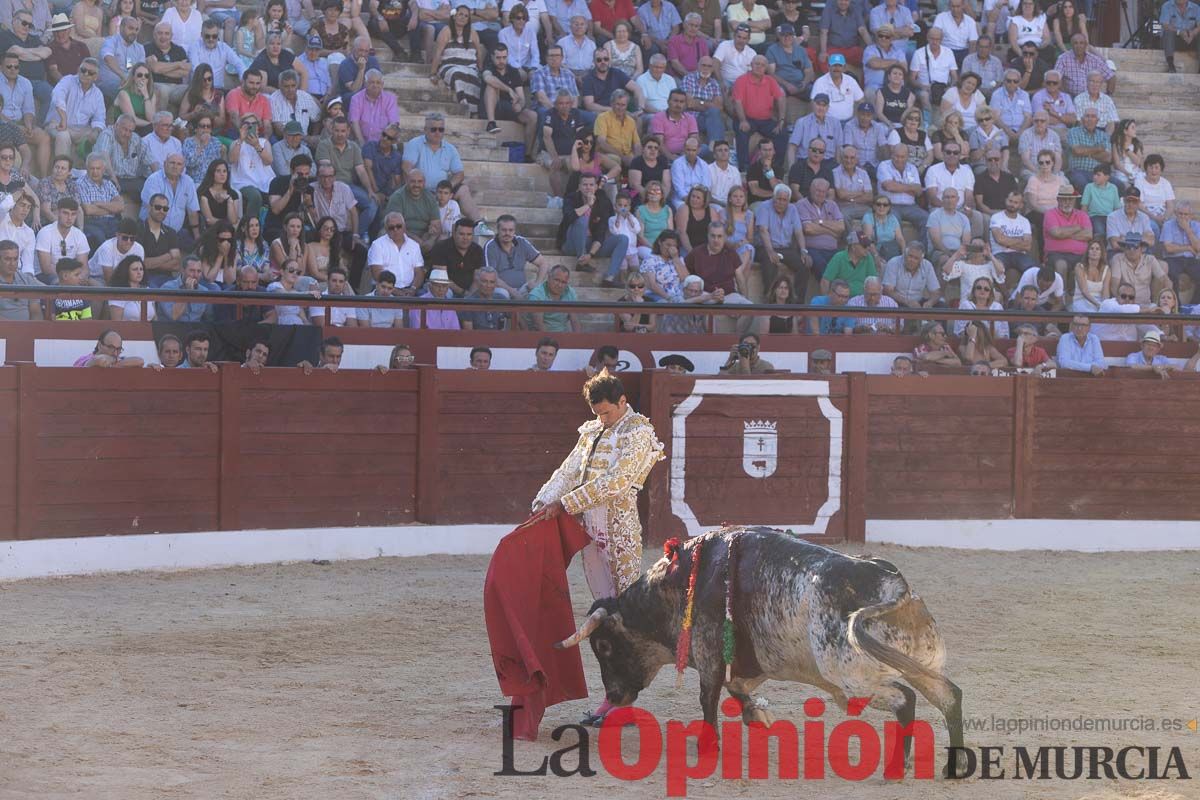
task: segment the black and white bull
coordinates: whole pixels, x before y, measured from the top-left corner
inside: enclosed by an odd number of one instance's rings
[[[674,649],[684,613],[688,580],[697,546],[702,543],[701,567],[697,578],[689,664],[699,672],[704,720],[716,727],[721,688],[725,683],[722,638],[730,542],[736,539],[733,609],[736,651],[728,692],[742,703],[744,720],[770,723],[769,715],[755,706],[749,695],[767,679],[806,683],[827,691],[844,711],[849,697],[870,697],[870,706],[892,711],[902,726],[914,720],[917,690],[944,715],[952,746],[962,746],[961,689],[941,674],[945,659],[945,647],[928,610],[893,564],[881,559],[852,557],[766,527],[735,527],[707,534],[682,544],[675,566],[665,556],[618,597],[596,601],[580,630],[557,646],[574,646],[587,637],[598,660],[608,700],[615,705],[630,705],[664,665],[675,663]],[[904,736],[904,755],[912,740]]]

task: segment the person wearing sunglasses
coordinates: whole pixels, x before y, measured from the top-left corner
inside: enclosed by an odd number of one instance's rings
[[[90,259],[91,265],[102,276],[106,285],[110,282],[114,271],[118,264],[128,257],[144,258],[145,252],[143,247],[137,240],[140,228],[137,222],[131,219],[121,219],[114,236],[101,243]]]
[[[89,57],[81,64],[78,75],[65,76],[54,88],[50,102],[51,108],[45,119],[45,124],[54,138],[56,155],[69,155],[82,143],[93,144],[106,126],[107,111],[105,97],[96,84],[100,68],[98,60]]]
[[[48,20],[44,19],[46,12],[42,12],[43,19],[39,20],[26,8],[13,8],[13,13],[11,29],[4,32],[5,38],[3,49],[19,58],[19,74],[31,82],[36,105],[36,112],[39,119],[44,118],[50,105],[53,89],[47,79],[46,59],[51,55],[51,49],[43,44],[42,40],[36,32],[45,29]]]

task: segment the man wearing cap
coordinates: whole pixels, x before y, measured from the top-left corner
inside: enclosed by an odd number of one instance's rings
[[[1168,379],[1174,367],[1162,353],[1162,334],[1156,330],[1149,330],[1142,335],[1140,349],[1127,355],[1125,365],[1137,371],[1152,371],[1157,374],[1163,379]]]
[[[1137,234],[1147,248],[1153,247],[1156,241],[1152,222],[1148,215],[1140,209],[1141,201],[1141,191],[1135,186],[1130,186],[1122,194],[1122,207],[1110,213],[1106,219],[1106,234],[1108,238],[1110,257],[1121,251],[1124,240],[1130,232]]]
[[[304,155],[311,159],[313,155],[311,150],[304,139],[303,130],[299,122],[292,120],[285,124],[282,131],[283,137],[272,145],[272,167],[278,177],[288,177],[291,173],[291,160],[298,155]]]
[[[323,101],[331,87],[331,80],[328,62],[326,58],[320,55],[323,43],[319,35],[313,34],[306,40],[306,48],[298,54],[293,62],[293,67],[301,77],[301,87],[319,102]]]
[[[842,150],[852,145],[857,151],[857,163],[861,164],[873,178],[878,162],[890,152],[886,142],[890,132],[888,125],[874,119],[874,106],[871,102],[863,101],[856,106],[854,118],[843,125]]]
[[[807,98],[814,79],[815,72],[805,48],[797,43],[795,27],[790,23],[785,22],[776,28],[776,41],[767,49],[768,73],[776,78],[784,92],[790,97]]]
[[[1144,305],[1153,305],[1160,292],[1165,288],[1173,288],[1166,266],[1153,256],[1148,254],[1145,242],[1135,231],[1129,231],[1123,239],[1121,252],[1111,258],[1111,286],[1116,287],[1123,283],[1133,285],[1135,292],[1134,302]]]
[[[812,93],[827,95],[830,99],[828,115],[838,122],[843,124],[853,117],[856,104],[864,99],[865,95],[855,79],[846,73],[846,56],[840,53],[833,53],[828,56],[828,73],[816,79],[812,86]]]
[[[808,374],[819,375],[830,375],[834,374],[833,367],[833,355],[828,349],[820,348],[811,352],[809,356],[809,363]]]
[[[830,115],[830,99],[828,93],[813,93],[811,112],[797,120],[788,139],[786,151],[786,163],[789,165],[796,161],[798,155],[803,156],[802,148],[807,148],[814,138],[821,138],[825,143],[826,157],[833,158],[843,143],[843,125]]]
[[[726,89],[731,88],[738,78],[747,73],[750,69],[754,58],[758,54],[749,45],[751,30],[748,24],[742,23],[737,26],[732,39],[723,41],[718,45],[713,57],[718,66],[722,83]]]
[[[804,224],[795,206],[791,203],[792,191],[787,185],[779,184],[775,188],[771,202],[760,202],[755,212],[756,244],[762,269],[764,285],[770,286],[781,272],[793,280],[798,296],[806,296],[812,259],[808,251],[803,229]]]
[[[1058,339],[1055,360],[1059,368],[1087,372],[1097,376],[1105,373],[1106,365],[1100,340],[1095,333],[1090,332],[1091,322],[1087,316],[1076,316],[1071,321],[1069,334]]]
[[[417,308],[408,312],[408,328],[416,329],[461,330],[457,312],[451,309]],[[427,290],[419,297],[443,300],[448,296],[451,285],[447,270],[441,267],[434,266],[430,274]]]
[[[860,237],[857,232],[852,231],[846,235],[847,247],[834,253],[821,272],[820,289],[821,293],[827,295],[834,280],[841,279],[849,285],[852,294],[861,294],[865,278],[879,274],[878,266],[871,241]],[[819,237],[807,236],[809,244],[817,244]],[[814,272],[818,271],[817,259],[814,257]]]
[[[766,45],[766,33],[771,28],[770,14],[766,6],[758,4],[753,0],[741,0],[741,2],[730,2],[726,8],[726,14],[730,27],[736,29],[745,24],[750,30],[749,44],[757,52],[762,52]]]
[[[1169,276],[1173,284],[1179,288],[1181,293],[1186,292],[1182,278],[1185,274],[1193,287],[1200,286],[1200,223],[1194,219],[1192,204],[1184,199],[1175,205],[1173,217],[1165,222],[1162,230],[1161,243],[1165,253]]]
[[[694,371],[695,367],[692,361],[686,357],[680,354],[669,354],[661,358],[658,363],[659,367],[664,369],[668,373],[676,375],[684,375]]]
[[[309,135],[315,133],[315,127],[321,117],[320,106],[312,95],[299,87],[299,75],[293,68],[282,72],[279,77],[279,90],[270,96],[271,119],[274,135],[278,138],[284,138],[286,127],[293,123],[299,126],[301,135]]]
[[[712,42],[701,33],[702,15],[692,12],[683,19],[683,29],[668,40],[666,53],[668,58],[668,68],[674,76],[680,79],[697,69],[701,58],[709,55],[713,46]]]
[[[1073,265],[1083,259],[1093,235],[1091,220],[1087,213],[1075,207],[1075,203],[1079,196],[1070,186],[1063,186],[1057,194],[1057,206],[1045,213],[1043,221],[1044,244],[1043,248],[1044,258],[1060,275],[1065,276]]]
[[[221,26],[211,21],[207,21],[202,27],[201,39],[187,48],[187,56],[192,70],[201,63],[207,64],[213,69],[214,88],[221,88],[227,85],[233,77],[240,74],[242,69],[242,61],[238,55],[221,37]]]
[[[55,14],[48,29],[51,39],[49,43],[50,55],[45,62],[50,80],[55,83],[66,75],[75,74],[83,60],[91,55],[87,45],[71,36],[74,26],[65,13]]]
[[[786,96],[776,79],[767,74],[768,61],[765,56],[755,55],[752,60],[750,72],[743,75],[734,83],[731,95],[734,112],[738,166],[743,167],[749,163],[749,143],[752,134],[772,139],[777,147],[782,147],[786,130]]]
[[[1102,163],[1111,164],[1111,149],[1108,135],[1099,126],[1099,111],[1094,107],[1089,107],[1083,111],[1080,125],[1071,128],[1066,139],[1070,152],[1067,163],[1067,176],[1076,191],[1082,191],[1090,181],[1097,166]]]
[[[850,0],[834,0],[834,3],[826,3],[820,21],[820,47],[817,67],[823,70],[828,68],[831,56],[835,54],[843,55],[847,63],[857,66],[861,66],[864,47],[871,43],[863,15],[863,6],[858,4],[852,5]]]
[[[950,86],[957,84],[958,79],[957,62],[953,53],[947,48],[942,46],[944,34],[940,28],[929,28],[926,46],[917,50],[910,59],[910,81],[916,89],[920,104],[923,108],[932,109],[934,105],[931,101],[933,84],[938,83]]]
[[[876,41],[865,49],[863,56],[864,91],[868,98],[873,98],[875,94],[884,84],[886,71],[894,66],[899,66],[907,70],[908,60],[905,42],[897,39],[893,25],[885,23],[874,30]],[[873,16],[877,9],[872,9]]]
[[[170,23],[160,22],[154,28],[151,41],[146,47],[146,65],[153,76],[159,108],[177,108],[187,89],[187,82],[192,68],[186,50],[172,41],[173,32]]]

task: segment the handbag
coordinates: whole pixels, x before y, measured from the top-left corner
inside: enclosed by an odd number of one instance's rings
[[[925,58],[927,65],[927,72],[930,78],[930,97],[931,103],[935,106],[940,106],[949,84],[943,82],[936,82],[932,80],[932,73],[928,45],[924,49]]]

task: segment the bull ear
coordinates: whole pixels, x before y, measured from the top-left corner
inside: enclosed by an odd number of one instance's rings
[[[564,640],[553,645],[554,649],[563,649],[576,646],[584,639],[590,636],[608,615],[607,609],[602,608],[598,608],[586,619],[581,627],[571,636]]]

